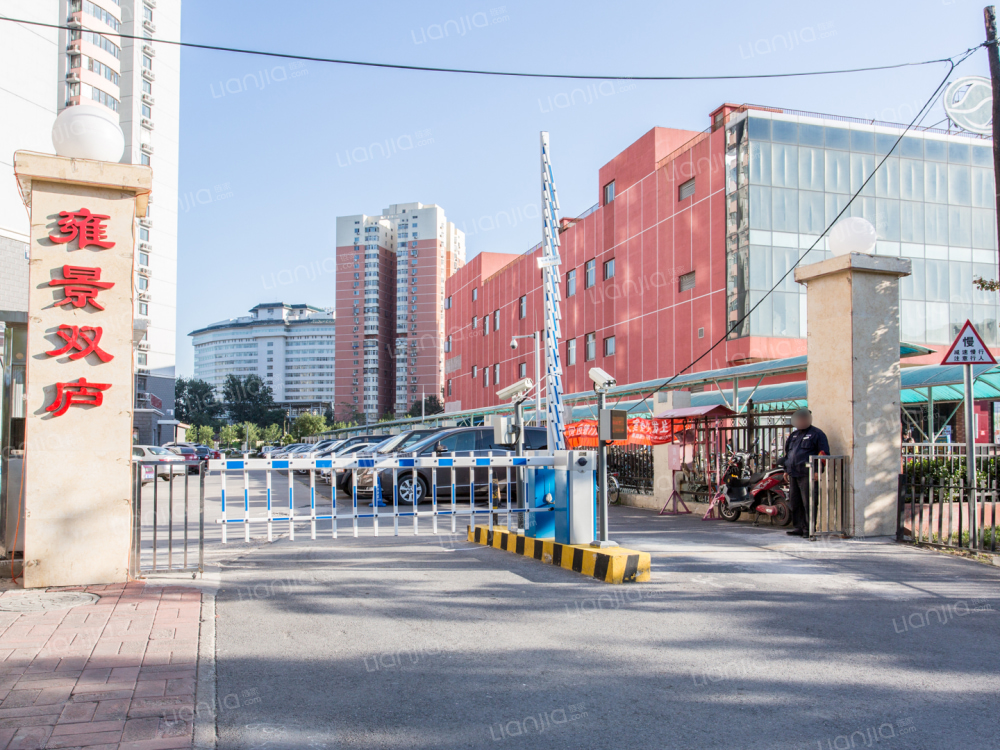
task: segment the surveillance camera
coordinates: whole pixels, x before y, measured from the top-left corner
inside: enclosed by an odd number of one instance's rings
[[[531,390],[534,384],[531,378],[526,378],[512,385],[506,387],[496,392],[496,395],[502,400],[513,400],[525,394]]]
[[[589,370],[589,376],[598,388],[610,388],[618,384],[615,378],[599,367],[594,367]]]
[[[515,351],[518,347],[518,343],[516,339],[517,338],[512,338],[510,344],[510,348]]]

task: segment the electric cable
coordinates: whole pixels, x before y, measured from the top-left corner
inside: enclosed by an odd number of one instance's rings
[[[354,60],[275,52],[263,50],[178,41],[119,33],[114,34],[120,38],[189,48],[312,62],[399,70],[507,77],[584,80],[686,81],[737,80],[819,76],[893,70],[949,62],[949,58],[874,66],[828,70],[777,73],[712,75],[678,76],[637,76],[524,72],[425,66]],[[66,25],[0,16],[0,20],[28,25],[65,30],[78,30]]]
[[[977,50],[987,45],[983,43],[967,50],[960,55],[948,59],[949,70],[927,101],[895,141],[892,148],[885,154],[844,207],[834,218],[806,251],[746,313],[727,328],[726,333],[709,348],[686,366],[661,384],[642,399],[641,403],[648,408],[648,400],[703,359],[721,344],[728,340],[729,334],[747,319],[784,281],[827,234],[830,230],[850,208],[857,198],[898,146],[904,136],[920,121],[925,117],[930,107],[946,84],[956,68]],[[616,407],[624,397],[623,393],[611,408]]]

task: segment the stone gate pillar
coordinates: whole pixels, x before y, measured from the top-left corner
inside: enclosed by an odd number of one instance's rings
[[[911,274],[909,259],[852,253],[796,268],[795,280],[807,286],[808,401],[815,425],[827,434],[833,455],[848,455],[848,533],[853,536],[880,536],[894,534],[897,488],[901,449],[899,347],[899,277]]]
[[[17,151],[14,158],[19,189],[30,214],[30,240],[24,488],[24,586],[39,587],[125,582],[127,576],[131,520],[131,457],[134,386],[133,366],[134,230],[137,215],[144,217],[151,185],[151,170],[147,167]]]

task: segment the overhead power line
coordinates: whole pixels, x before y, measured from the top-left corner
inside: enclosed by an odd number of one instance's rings
[[[119,37],[187,48],[342,65],[413,71],[508,77],[585,80],[685,81],[735,80],[804,77],[883,71],[951,62],[949,58],[874,66],[827,70],[777,73],[715,75],[630,76],[607,74],[576,74],[524,72],[425,66],[354,60],[284,53],[262,50],[161,39],[118,33]],[[0,16],[0,20],[34,26],[66,30],[72,30],[68,25],[54,24]]]

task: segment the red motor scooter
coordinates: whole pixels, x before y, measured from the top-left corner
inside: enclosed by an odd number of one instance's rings
[[[791,524],[791,508],[787,500],[783,468],[778,467],[746,477],[743,470],[747,463],[749,456],[744,453],[731,453],[725,476],[724,491],[720,492],[717,505],[722,518],[731,522],[736,522],[744,511],[756,513],[753,524],[758,525],[761,516],[768,516],[771,520],[772,525],[785,526]]]

